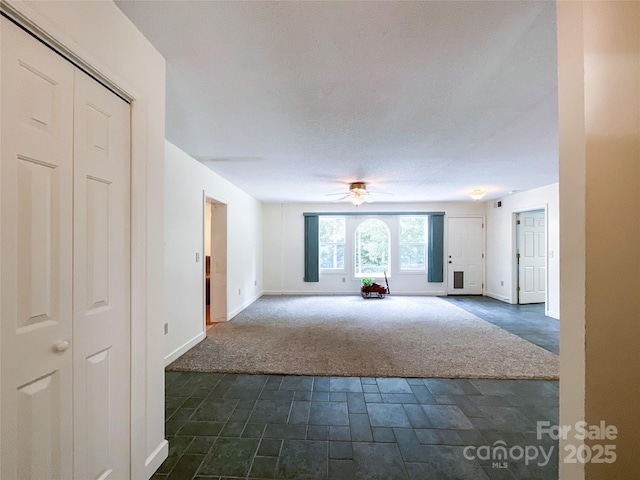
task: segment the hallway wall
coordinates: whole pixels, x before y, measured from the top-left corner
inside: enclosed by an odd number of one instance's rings
[[[516,281],[513,266],[515,255],[515,232],[514,225],[515,213],[547,207],[548,244],[547,249],[547,281],[548,301],[546,314],[554,318],[559,318],[560,313],[560,299],[559,284],[560,280],[559,263],[560,256],[559,245],[559,185],[558,183],[511,195],[502,199],[502,207],[496,209],[493,201],[486,202],[487,228],[487,262],[486,295],[510,303],[516,303],[515,287]]]
[[[204,289],[203,281],[205,256],[204,245],[204,192],[227,206],[227,320],[232,318],[262,295],[262,207],[259,202],[170,143],[165,142],[165,247],[164,251],[165,275],[165,316],[169,331],[165,336],[165,362],[169,363],[205,337],[205,327],[203,319]],[[200,254],[200,260],[196,262],[196,253]]]

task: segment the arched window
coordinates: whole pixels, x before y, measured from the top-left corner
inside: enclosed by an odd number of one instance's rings
[[[390,235],[388,227],[382,221],[375,219],[370,219],[361,223],[356,230],[355,235],[355,277],[369,277],[382,276],[384,272],[390,273]]]

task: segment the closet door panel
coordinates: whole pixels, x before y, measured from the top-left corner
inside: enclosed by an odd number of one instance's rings
[[[6,19],[1,18],[1,110],[0,217],[1,273],[0,301],[1,307],[1,389],[2,393],[0,453],[2,457],[0,478],[72,478],[72,311],[73,105],[74,67]]]
[[[74,351],[75,412],[75,478],[80,479],[128,478],[129,474],[130,410],[130,250],[130,112],[129,105],[81,72],[76,70],[74,170],[74,336],[77,345]]]

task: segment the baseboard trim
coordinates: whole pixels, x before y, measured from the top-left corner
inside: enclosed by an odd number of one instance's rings
[[[559,312],[555,312],[555,311],[548,310],[546,314],[546,315],[550,317],[558,320],[560,319],[560,315]]]
[[[200,333],[184,344],[176,349],[165,357],[165,366],[168,365],[197,344],[201,342],[206,336],[206,332],[200,332]]]
[[[496,294],[488,292],[487,293],[486,291],[485,296],[510,304],[511,302],[509,298]]]
[[[338,292],[334,291],[315,291],[293,290],[285,290],[283,291],[265,291],[263,295],[276,296],[284,296],[288,295],[297,296],[333,296],[335,295],[340,296],[344,296],[357,295],[358,293],[354,291],[342,291]]]
[[[293,290],[289,291],[265,291],[264,296],[284,296],[288,295],[295,296],[360,296],[359,292],[353,291],[346,292],[342,291],[341,292],[329,291],[302,291]],[[404,296],[445,296],[447,295],[445,291],[435,291],[431,292],[417,291],[403,291],[401,292],[394,291],[389,295]]]
[[[169,444],[165,438],[148,457],[145,461],[144,470],[144,478],[151,478],[160,466],[168,456]]]
[[[282,295],[282,293],[281,291],[271,290],[265,290],[263,293],[263,295],[268,296],[278,296]]]
[[[267,293],[263,291],[255,295],[246,302],[232,311],[228,313],[228,315],[227,320],[231,320],[233,318],[245,309],[247,308],[262,296]]]

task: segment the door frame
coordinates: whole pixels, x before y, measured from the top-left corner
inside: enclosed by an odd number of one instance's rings
[[[454,286],[449,285],[450,281],[448,255],[449,238],[448,233],[448,218],[480,218],[482,221],[482,261],[481,263],[483,272],[482,273],[482,295],[484,296],[486,292],[486,237],[486,215],[481,215],[473,214],[469,215],[455,214],[453,215],[445,215],[444,230],[444,260],[446,280],[445,285],[445,289],[446,295],[450,295],[450,291]]]
[[[545,221],[545,308],[544,306],[545,316],[548,316],[549,292],[549,256],[549,236],[548,213],[548,203],[543,204],[524,207],[512,211],[512,236],[511,249],[512,253],[511,258],[511,273],[512,277],[511,286],[512,284],[511,293],[510,304],[519,304],[518,291],[517,293],[518,281],[518,263],[516,258],[518,241],[517,234],[517,220],[520,213],[536,211],[544,211]]]
[[[130,180],[130,313],[131,322],[130,335],[130,396],[130,478],[149,478],[168,455],[168,442],[164,437],[164,388],[163,363],[155,360],[163,358],[162,309],[149,306],[147,300],[150,296],[149,289],[163,285],[162,276],[163,269],[147,261],[147,258],[162,258],[162,238],[157,242],[150,242],[149,236],[152,232],[148,225],[151,220],[160,225],[155,218],[163,212],[162,202],[156,206],[159,213],[147,209],[150,194],[157,198],[158,182],[148,185],[155,176],[150,170],[151,161],[160,154],[157,144],[150,143],[149,123],[157,114],[154,94],[145,93],[143,79],[133,85],[123,79],[122,68],[116,64],[109,68],[98,60],[95,53],[91,53],[79,45],[70,32],[71,25],[62,26],[53,21],[33,2],[6,0],[0,0],[0,12],[4,16],[68,61],[130,104],[131,119],[130,134],[131,163]],[[162,439],[157,445],[150,445],[160,434]]]
[[[202,272],[203,290],[202,304],[203,308],[202,318],[203,332],[207,332],[206,313],[206,240],[207,236],[205,231],[206,227],[206,220],[207,204],[213,204],[224,205],[225,209],[225,216],[227,215],[228,201],[221,197],[203,190],[202,217],[203,240],[202,249]],[[225,321],[228,320],[228,272],[227,268],[228,258],[227,242],[225,242],[225,252],[224,259],[226,276],[224,296],[226,300],[225,309]],[[212,252],[214,245],[214,238],[210,236],[210,245]],[[211,225],[213,226],[214,209],[211,210]],[[225,229],[225,238],[228,239],[228,224]],[[213,287],[213,277],[211,277],[211,282],[210,287]],[[211,270],[213,269],[213,265],[211,265]]]

